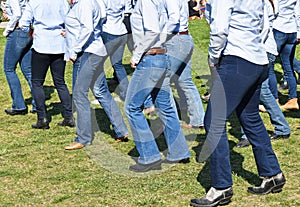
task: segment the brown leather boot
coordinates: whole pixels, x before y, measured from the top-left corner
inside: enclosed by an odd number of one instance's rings
[[[298,99],[296,98],[292,98],[294,99],[290,99],[287,103],[282,106],[281,105],[281,109],[282,111],[291,110],[299,110]]]

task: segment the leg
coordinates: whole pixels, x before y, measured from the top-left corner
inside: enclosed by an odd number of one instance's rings
[[[290,133],[290,128],[283,114],[274,97],[271,93],[268,83],[268,79],[266,79],[262,84],[261,89],[260,100],[266,109],[270,117],[271,122],[274,127],[274,134],[277,135],[289,135]]]
[[[138,163],[144,164],[148,164],[153,163],[161,159],[160,153],[156,143],[153,135],[150,129],[147,121],[143,113],[143,106],[144,102],[149,95],[155,87],[158,81],[164,77],[166,69],[166,55],[147,55],[143,57],[143,60],[137,66],[132,76],[127,92],[124,109],[129,122],[136,147],[139,153]]]
[[[103,72],[102,72],[97,79],[94,85],[93,89],[93,93],[96,98],[99,102],[103,108],[109,119],[111,123],[116,134],[117,138],[122,137],[128,135],[128,131],[120,110],[118,106],[111,95],[107,85],[105,73]]]
[[[32,89],[33,97],[36,103],[36,106],[38,119],[42,119],[46,118],[46,117],[45,95],[43,86],[47,72],[48,68],[50,64],[50,58],[47,54],[43,54],[36,52],[33,48],[32,50],[32,58],[31,62],[32,68],[32,80],[31,78],[32,84]]]
[[[180,162],[190,158],[190,154],[188,146],[184,135],[179,122],[178,116],[174,102],[173,95],[170,88],[170,75],[169,72],[163,81],[162,85],[156,96],[154,96],[155,104],[157,108],[159,113],[158,113],[160,117],[164,124],[165,129],[164,130],[164,134],[168,148],[168,152],[166,158],[169,161],[175,161]]]
[[[80,58],[81,66],[79,70],[73,94],[74,102],[76,109],[77,115],[76,124],[76,128],[77,138],[74,140],[82,145],[91,145],[93,137],[92,133],[91,112],[90,107],[90,103],[88,97],[89,88],[94,86],[94,83],[101,72],[103,72],[103,68],[101,68],[104,62],[104,58],[90,53],[84,53]]]
[[[289,89],[289,99],[297,98],[297,88],[296,77],[293,68],[293,62],[295,51],[296,33],[290,33],[292,34],[288,34],[286,43],[282,45],[281,51],[280,52],[280,56],[284,72],[287,78],[287,81]]]
[[[114,69],[114,71],[119,83],[120,93],[120,98],[125,101],[125,97],[128,85],[127,73],[122,63],[122,60],[126,42],[127,36],[128,35],[114,35],[107,33],[104,32],[102,35],[104,44],[105,44],[109,57],[110,55],[110,60],[112,65]]]
[[[23,96],[20,82],[18,77],[16,73],[16,68],[17,64],[22,58],[24,50],[26,47],[29,41],[28,40],[28,35],[27,37],[27,41],[23,36],[22,38],[23,32],[20,30],[15,30],[7,37],[6,44],[4,54],[4,63],[3,63],[5,75],[10,88],[12,100],[13,101],[12,105],[12,109],[21,111],[22,110],[26,110],[26,107]]]
[[[55,55],[51,55],[51,59],[50,68],[55,87],[56,87],[60,99],[64,109],[64,118],[69,118],[73,117],[72,108],[72,103],[70,94],[64,79],[65,73],[65,62],[63,59],[63,54],[53,54]]]
[[[198,127],[203,126],[204,116],[204,110],[200,96],[198,90],[195,85],[192,79],[191,73],[192,69],[191,64],[191,58],[193,50],[194,45],[193,40],[190,35],[174,35],[171,40],[168,41],[166,45],[168,50],[168,53],[170,61],[170,69],[174,74],[172,78],[177,86],[182,90],[187,100],[187,106],[190,117],[190,125]],[[180,99],[184,99],[184,97],[180,97]]]
[[[250,88],[255,86],[261,78],[265,78],[267,74],[262,77],[262,67],[260,67],[243,59],[233,56],[225,56],[222,60],[218,69],[217,69],[219,77],[217,76],[214,80],[210,98],[205,117],[205,126],[207,133],[207,144],[210,153],[207,155],[199,154],[207,157],[211,152],[210,159],[212,187],[222,189],[232,186],[232,177],[231,173],[229,149],[226,130],[226,121],[235,109],[243,103]],[[259,101],[258,99],[255,108],[258,114],[258,107]],[[247,130],[241,122],[242,125],[248,138]],[[256,133],[259,137],[260,134]],[[240,87],[236,87],[237,84]]]
[[[21,64],[21,69],[23,74],[26,79],[31,91],[32,91],[31,74],[31,64],[32,52],[29,46],[27,49],[26,47],[25,53],[22,57]],[[36,105],[34,100],[32,97],[32,112],[36,111]]]

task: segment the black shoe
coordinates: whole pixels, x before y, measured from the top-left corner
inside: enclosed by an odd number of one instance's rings
[[[73,117],[65,117],[63,121],[57,124],[59,126],[64,126],[75,127],[75,121]]]
[[[27,107],[26,109],[22,110],[9,109],[5,109],[5,113],[12,116],[15,115],[24,115],[28,113]]]
[[[287,139],[291,136],[289,135],[291,134],[281,135],[274,134],[270,136],[271,141],[272,140],[281,139]]]
[[[233,191],[232,187],[230,187],[224,190],[218,190],[212,187],[210,189],[205,196],[199,199],[193,199],[190,201],[190,205],[196,207],[214,207],[220,205],[225,205],[231,202],[231,199],[233,195]]]
[[[185,164],[190,163],[190,158],[186,158],[179,160],[175,161],[171,161],[166,159],[162,161],[164,162],[162,163],[170,164],[174,164],[178,163]]]
[[[250,187],[248,188],[248,192],[253,194],[264,195],[270,193],[270,192],[275,193],[281,192],[284,185],[286,181],[285,176],[284,178],[283,172],[272,177],[268,177],[264,178],[260,186],[254,187]]]
[[[38,112],[34,109],[32,109],[31,108],[30,113],[35,114]]]
[[[147,164],[142,164],[138,163],[134,165],[131,165],[129,168],[130,171],[139,172],[147,172],[151,170],[160,170],[162,169],[161,166],[162,161],[160,160],[153,163]]]
[[[37,123],[33,125],[32,124],[32,128],[37,129],[49,129],[50,127],[48,122],[46,118],[42,118],[44,119],[38,119]]]
[[[249,140],[247,139],[243,139],[245,138],[241,139],[237,144],[236,147],[238,148],[242,148],[250,146]]]

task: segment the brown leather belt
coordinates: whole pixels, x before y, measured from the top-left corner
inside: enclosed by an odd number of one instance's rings
[[[185,31],[174,33],[172,34],[183,35],[188,35],[189,34],[188,30],[186,31]]]
[[[146,51],[145,55],[153,55],[160,54],[164,54],[168,51],[167,50],[166,48],[152,48],[147,52]]]

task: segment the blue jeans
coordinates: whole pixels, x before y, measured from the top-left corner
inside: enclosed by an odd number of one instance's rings
[[[174,35],[166,44],[168,57],[169,56],[171,74],[171,80],[174,81],[176,87],[179,95],[181,108],[186,108],[185,106],[186,104],[189,114],[190,122],[189,124],[193,126],[203,126],[204,118],[204,110],[200,96],[197,88],[194,83],[192,79],[191,72],[192,71],[191,58],[193,52],[194,44],[192,37],[189,35]]]
[[[279,135],[285,135],[290,134],[290,127],[288,123],[285,118],[285,117],[277,103],[269,88],[269,79],[266,79],[262,84],[261,89],[260,100],[263,105],[270,116],[270,118],[271,122],[274,127],[274,134]],[[247,138],[243,131],[242,129],[242,138]]]
[[[271,122],[274,127],[274,134],[279,135],[285,135],[290,134],[290,127],[284,116],[273,95],[269,87],[269,78],[268,78],[262,83],[260,97],[260,101],[264,106],[270,116],[270,118]],[[270,53],[268,53],[269,67],[273,66],[276,59],[276,56]],[[242,129],[242,138],[247,138],[243,131]]]
[[[39,53],[32,49],[32,91],[34,99],[36,102],[36,108],[38,119],[46,118],[45,94],[43,86],[49,66],[50,69],[55,88],[56,88],[63,107],[64,108],[64,112],[63,116],[66,118],[73,117],[72,110],[72,103],[70,94],[64,78],[65,74],[65,65],[66,63],[63,58],[65,54],[45,54]]]
[[[138,162],[142,164],[147,164],[152,163],[161,159],[161,155],[147,121],[142,111],[144,102],[151,93],[156,95],[153,98],[155,105],[164,124],[164,134],[168,148],[167,159],[171,161],[175,161],[190,157],[190,153],[176,113],[172,104],[170,93],[169,77],[165,77],[167,70],[167,57],[164,53],[159,55],[145,55],[137,66],[132,76],[127,92],[124,109],[128,119],[137,150],[138,150],[139,154]]]
[[[294,58],[293,63],[293,65],[294,71],[298,73],[299,75],[300,73],[300,61],[298,59]]]
[[[30,48],[32,44],[32,38],[28,37],[28,32],[24,32],[20,29],[16,29],[7,37],[6,44],[4,54],[4,61],[3,63],[5,75],[10,88],[12,100],[12,109],[17,110],[22,110],[26,109],[26,107],[19,78],[16,73],[16,67],[19,62],[20,67],[24,76],[27,81],[30,88],[32,91],[31,76],[31,52]],[[33,98],[32,103],[33,108],[31,109],[35,110],[36,108],[35,103]]]
[[[77,114],[77,120],[76,128],[77,138],[74,140],[84,145],[90,145],[93,139],[91,118],[91,114],[90,103],[88,97],[88,93],[90,88],[91,88],[95,96],[102,106],[109,118],[118,137],[128,134],[128,131],[124,122],[120,111],[117,105],[113,99],[108,89],[104,72],[104,67],[105,57],[101,57],[97,55],[90,53],[84,53],[75,61],[77,73],[77,75],[73,93],[74,102]],[[76,64],[77,60],[80,64]],[[95,83],[97,80],[97,84]]]
[[[274,154],[269,136],[259,114],[258,108],[260,95],[261,85],[263,81],[267,78],[267,67],[254,64],[236,56],[225,56],[221,59],[220,66],[216,69],[217,75],[213,81],[210,98],[205,116],[205,127],[207,134],[207,142],[210,155],[210,167],[212,187],[217,188],[226,188],[232,185],[232,173],[230,163],[230,154],[226,126],[226,122],[230,115],[235,111],[242,126],[252,146],[253,151],[259,175],[264,177],[279,174],[281,170],[275,154]]]
[[[120,98],[125,101],[126,92],[128,87],[129,81],[128,83],[127,73],[122,63],[122,60],[125,47],[127,40],[127,34],[121,35],[114,35],[104,32],[103,32],[101,36],[107,50],[108,55],[110,58],[111,63],[118,80],[119,84],[119,90]]]
[[[273,29],[274,36],[277,46],[277,50],[279,53],[281,60],[281,61],[285,76],[286,76],[289,90],[289,94],[288,95],[289,99],[296,98],[297,98],[297,87],[296,78],[293,67],[293,61],[295,53],[296,45],[297,33],[284,33],[275,29]]]

